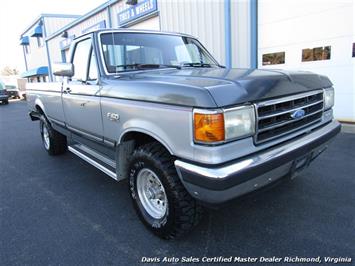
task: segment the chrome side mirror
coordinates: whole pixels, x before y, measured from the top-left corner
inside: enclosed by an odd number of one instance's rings
[[[74,74],[74,65],[71,63],[54,63],[52,67],[53,71],[53,75],[57,76],[68,77],[72,77]]]

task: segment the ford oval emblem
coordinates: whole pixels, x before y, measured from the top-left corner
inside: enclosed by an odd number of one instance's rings
[[[292,113],[291,112],[291,116],[293,119],[297,119],[301,118],[305,116],[305,111],[303,109],[299,109],[297,110]]]

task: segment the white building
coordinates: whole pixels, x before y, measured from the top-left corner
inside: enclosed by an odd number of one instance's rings
[[[250,45],[251,41],[250,39],[251,11],[250,7],[255,0],[249,1],[229,1],[219,0],[215,1],[197,0],[141,0],[137,1],[131,0],[122,0],[118,1],[109,1],[61,29],[48,37],[48,44],[52,62],[67,60],[70,43],[76,37],[88,31],[101,28],[121,28],[144,29],[168,31],[183,32],[196,36],[213,54],[221,64],[233,65],[241,67],[249,67],[251,63],[249,54],[251,49]]]
[[[51,63],[69,60],[69,50],[70,44],[75,37],[92,30],[102,28],[128,28],[183,32],[196,36],[214,56],[221,63],[228,67],[261,68],[275,68],[303,70],[308,70],[329,76],[334,84],[336,96],[335,116],[341,120],[355,122],[355,20],[355,2],[350,0],[217,0],[110,0],[85,15],[46,35],[46,43],[49,56],[44,56],[43,65],[47,59],[48,72],[51,77]],[[29,64],[32,59],[27,58]]]
[[[50,54],[49,55],[45,39],[56,31],[69,23],[80,16],[73,15],[53,14],[42,14],[34,20],[23,32],[20,37],[20,45],[22,45],[23,49],[26,71],[20,75],[24,78],[27,78],[31,82],[43,82],[47,81],[48,77],[48,69]]]
[[[355,121],[355,1],[349,0],[270,0],[259,0],[258,9],[258,68],[275,68],[303,70],[307,70],[328,76],[334,84],[335,92],[335,117],[343,121]],[[274,53],[284,53],[281,60],[276,63],[285,62],[281,64],[268,65]]]

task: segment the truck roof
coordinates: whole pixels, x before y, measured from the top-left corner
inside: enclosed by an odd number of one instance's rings
[[[122,29],[108,28],[106,29],[99,29],[90,31],[86,33],[75,38],[76,39],[80,38],[83,36],[94,33],[98,34],[104,32],[102,33],[108,32],[106,33],[116,32],[121,33],[119,32],[130,33],[141,33],[154,34],[158,34],[171,35],[188,37],[197,39],[193,36],[188,34],[176,32],[160,31],[154,30],[150,30],[130,29]]]

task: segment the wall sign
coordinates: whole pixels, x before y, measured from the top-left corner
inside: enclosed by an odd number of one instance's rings
[[[60,41],[60,48],[61,50],[65,50],[70,47],[71,44],[75,37],[75,35],[73,35],[69,36],[70,37],[63,39],[65,40]]]
[[[106,28],[106,21],[104,20],[101,21],[87,28],[82,31],[82,34],[84,34],[90,31],[99,30],[97,29],[102,29]]]
[[[127,23],[137,19],[146,15],[154,12],[157,11],[157,0],[143,0],[141,1],[140,1],[135,5],[128,8],[122,11],[117,14],[118,20],[118,25],[120,26]]]

